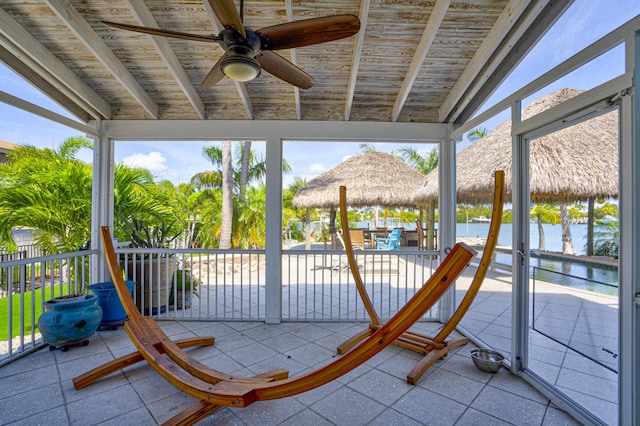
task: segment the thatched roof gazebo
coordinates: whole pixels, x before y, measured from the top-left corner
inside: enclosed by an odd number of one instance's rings
[[[617,113],[611,112],[533,140],[530,146],[530,177],[531,203],[566,203],[598,198],[616,197],[618,193],[618,130]],[[458,203],[477,204],[491,202],[493,187],[493,173],[497,170],[505,170],[506,201],[511,201],[512,158],[511,151],[511,120],[506,120],[482,138],[460,152],[456,155],[456,176],[457,198]],[[523,120],[559,104],[582,92],[571,89],[561,89],[535,101],[523,110]],[[438,168],[429,173],[424,183],[414,194],[414,202],[419,203],[438,198]]]
[[[304,207],[331,208],[330,229],[333,234],[335,217],[335,210],[339,205],[339,188],[344,185],[347,189],[349,205],[356,207],[377,206],[398,207],[415,206],[412,200],[414,191],[423,183],[425,176],[393,155],[375,151],[369,151],[349,158],[333,168],[302,185],[298,190],[292,201],[294,207]],[[309,213],[307,209],[306,246],[309,247]]]
[[[591,251],[593,243],[593,199],[618,197],[618,121],[616,112],[610,112],[532,140],[530,144],[530,195],[532,203],[568,203],[589,200],[589,231],[587,244]],[[493,173],[497,170],[505,170],[505,201],[511,201],[512,181],[512,154],[511,121],[507,120],[482,138],[457,154],[456,159],[457,203],[473,204],[490,203],[493,189]],[[522,111],[523,120],[562,103],[582,92],[571,89],[560,89],[533,102]],[[438,168],[429,173],[424,183],[414,194],[414,201],[419,204],[438,198]],[[573,252],[568,225],[568,216],[563,214],[563,252],[569,253]]]
[[[354,206],[372,206],[379,205],[391,207],[404,206],[413,206],[412,198],[415,190],[424,182],[425,176],[396,157],[392,155],[376,151],[370,151],[351,157],[328,171],[307,182],[299,188],[292,201],[294,207],[303,207],[334,208],[339,206],[339,186],[347,186],[349,205]]]

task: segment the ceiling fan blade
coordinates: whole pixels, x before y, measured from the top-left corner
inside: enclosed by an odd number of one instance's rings
[[[233,0],[208,0],[209,3],[216,16],[222,25],[226,28],[231,27],[240,33],[244,39],[246,36],[244,27]]]
[[[101,22],[105,24],[117,28],[142,33],[159,36],[171,37],[206,42],[217,42],[222,39],[215,35],[200,35],[175,31],[157,28],[146,27],[106,21]]]
[[[254,58],[261,64],[263,70],[284,81],[301,89],[309,89],[315,84],[315,80],[311,76],[295,65],[274,52],[268,51],[263,51]]]
[[[360,22],[357,16],[351,15],[335,15],[331,16],[295,21],[264,28],[256,31],[263,39],[262,50],[276,50],[293,48],[316,44],[340,39],[356,34],[360,28]]]
[[[218,83],[225,76],[220,65],[221,62],[226,55],[226,52],[217,62],[205,78],[201,84],[203,86],[212,86]]]

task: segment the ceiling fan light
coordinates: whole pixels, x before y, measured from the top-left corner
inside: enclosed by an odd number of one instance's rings
[[[261,69],[260,64],[253,58],[242,55],[229,55],[229,57],[222,61],[220,65],[223,73],[228,77],[236,81],[243,82],[251,81],[260,75]]]

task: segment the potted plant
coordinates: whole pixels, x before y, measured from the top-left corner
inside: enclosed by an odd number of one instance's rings
[[[183,269],[176,270],[177,271],[172,284],[172,288],[169,302],[171,306],[175,306],[178,309],[189,309],[191,306],[192,295],[198,297],[197,288],[199,282],[191,273],[190,271]]]
[[[88,344],[88,338],[96,332],[102,318],[102,308],[96,304],[97,300],[96,295],[70,294],[49,300],[43,304],[44,312],[38,319],[38,327],[51,351],[59,347],[64,352],[72,345],[80,343],[84,346]]]
[[[126,265],[127,279],[136,282],[136,303],[139,309],[145,314],[154,314],[166,311],[168,288],[169,290],[173,277],[176,263],[175,256],[163,254],[145,254],[136,254]],[[140,248],[166,248],[182,234],[174,229],[175,220],[167,225],[162,219],[152,223],[135,217],[125,218],[120,217],[127,231],[133,247]]]

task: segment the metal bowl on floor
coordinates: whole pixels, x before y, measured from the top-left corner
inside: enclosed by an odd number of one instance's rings
[[[502,364],[505,357],[495,350],[486,349],[478,348],[471,350],[471,357],[476,367],[481,370],[486,372],[493,373],[497,372]]]

